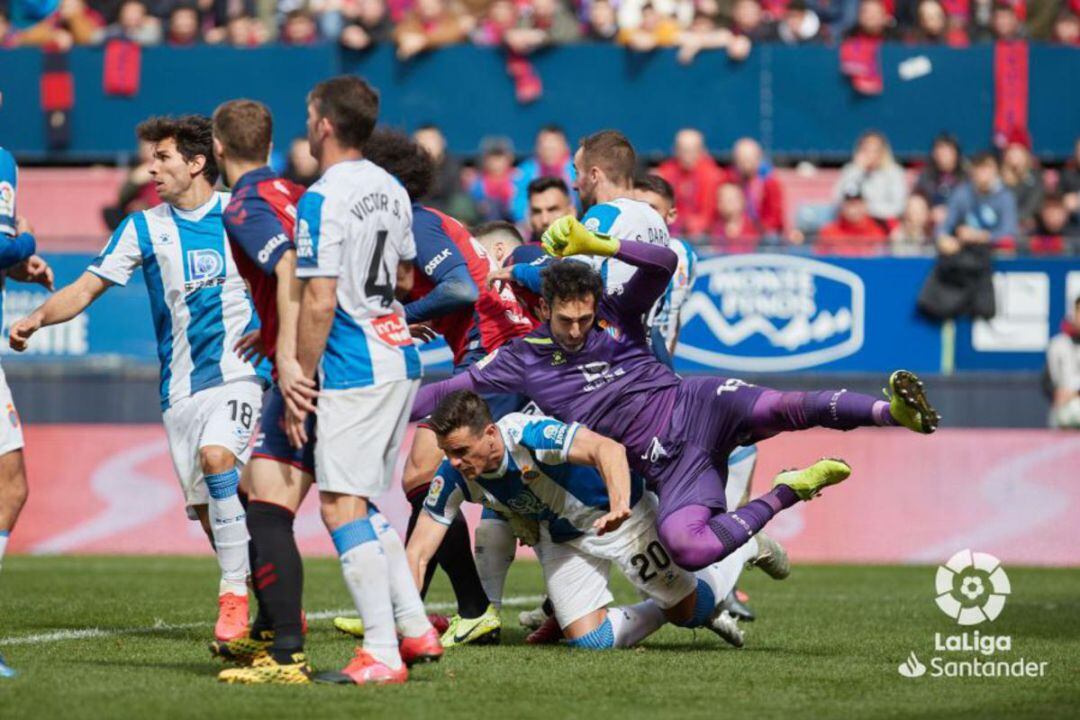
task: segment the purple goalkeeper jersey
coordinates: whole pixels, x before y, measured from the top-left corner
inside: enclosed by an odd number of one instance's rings
[[[457,377],[421,388],[412,413],[415,420],[430,414],[441,399],[454,390],[468,389],[480,393],[522,393],[535,402],[544,413],[568,422],[578,422],[627,446],[630,463],[639,466],[647,463],[651,441],[670,425],[680,379],[674,372],[657,360],[648,344],[644,317],[665,290],[677,264],[677,254],[662,246],[627,241],[615,257],[640,268],[617,295],[604,293],[599,304],[596,321],[581,350],[570,354],[556,343],[546,322],[531,333],[502,346]]]

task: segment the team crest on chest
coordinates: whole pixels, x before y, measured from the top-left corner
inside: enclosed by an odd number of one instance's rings
[[[598,326],[605,332],[613,338],[619,341],[622,337],[622,332],[620,328],[603,319],[598,319]]]

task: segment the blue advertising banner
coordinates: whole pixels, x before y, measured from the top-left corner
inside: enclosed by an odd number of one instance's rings
[[[934,262],[929,258],[848,258],[766,254],[703,257],[691,294],[682,312],[682,331],[675,364],[679,372],[740,374],[795,371],[852,372],[882,372],[901,367],[920,372],[940,372],[943,354],[954,350],[943,346],[941,326],[919,316],[915,309],[917,295]],[[998,314],[992,321],[959,321],[955,327],[955,370],[1039,370],[1043,366],[1045,349],[1080,290],[1080,259],[1015,259],[994,263]],[[113,287],[80,316],[67,323],[40,331],[25,354],[12,353],[6,343],[9,325],[43,302],[48,293],[40,287],[7,282],[3,310],[3,341],[0,349],[5,363],[86,359],[103,362],[156,362],[156,346],[142,273],[136,273],[126,287]],[[58,287],[70,283],[83,272],[94,256],[81,254],[47,255],[55,270]],[[431,374],[445,374],[451,370],[451,353],[441,339],[420,348],[425,367]]]

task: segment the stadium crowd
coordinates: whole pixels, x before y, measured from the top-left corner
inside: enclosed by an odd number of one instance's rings
[[[1073,157],[1059,170],[1043,170],[1024,142],[1012,142],[999,152],[965,156],[956,139],[944,133],[934,140],[924,161],[905,168],[894,158],[885,135],[871,130],[857,140],[850,160],[840,170],[830,199],[823,202],[793,201],[786,183],[793,176],[818,172],[808,164],[783,176],[772,166],[759,142],[751,138],[738,139],[729,150],[730,164],[716,161],[702,132],[687,128],[676,133],[671,157],[644,168],[663,176],[675,189],[677,217],[671,230],[702,249],[729,252],[748,252],[761,249],[852,255],[954,253],[966,244],[989,242],[995,252],[1045,255],[1080,254],[1080,137],[1075,144]],[[448,152],[445,138],[436,125],[424,125],[413,136],[438,161],[438,176],[425,202],[472,226],[491,221],[511,221],[527,233],[546,228],[552,219],[572,209],[574,202],[571,147],[564,130],[551,124],[538,131],[532,153],[520,160],[510,140],[500,137],[485,138],[476,159],[468,162]],[[145,152],[122,188],[116,207],[106,212],[113,227],[125,213],[156,204]],[[296,139],[278,161],[285,178],[308,186],[318,175],[304,139]]]
[[[734,60],[745,59],[754,43],[837,43],[846,39],[885,40],[958,46],[1000,39],[1026,38],[1080,46],[1080,0],[855,0],[58,0],[0,0],[0,47],[92,45],[123,38],[142,45],[188,46],[205,43],[250,47],[276,42],[293,46],[335,41],[354,51],[393,42],[402,61],[434,48],[461,43],[503,47],[514,60],[551,46],[586,41],[613,42],[643,53],[661,47],[678,47],[681,61],[689,63],[700,50],[723,50]],[[526,61],[509,70],[520,74],[519,96],[538,92],[539,85]],[[27,16],[22,4],[52,8]]]

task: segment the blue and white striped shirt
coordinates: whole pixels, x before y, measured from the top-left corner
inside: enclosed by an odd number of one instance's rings
[[[216,193],[201,207],[187,211],[164,204],[128,216],[116,230],[103,251],[87,270],[114,284],[125,286],[137,267],[141,267],[149,295],[161,366],[160,392],[163,410],[199,391],[233,381],[257,376],[255,366],[239,357],[233,348],[245,332],[255,326],[256,318],[248,292],[234,262],[226,236],[222,215],[229,198],[228,193]]]

